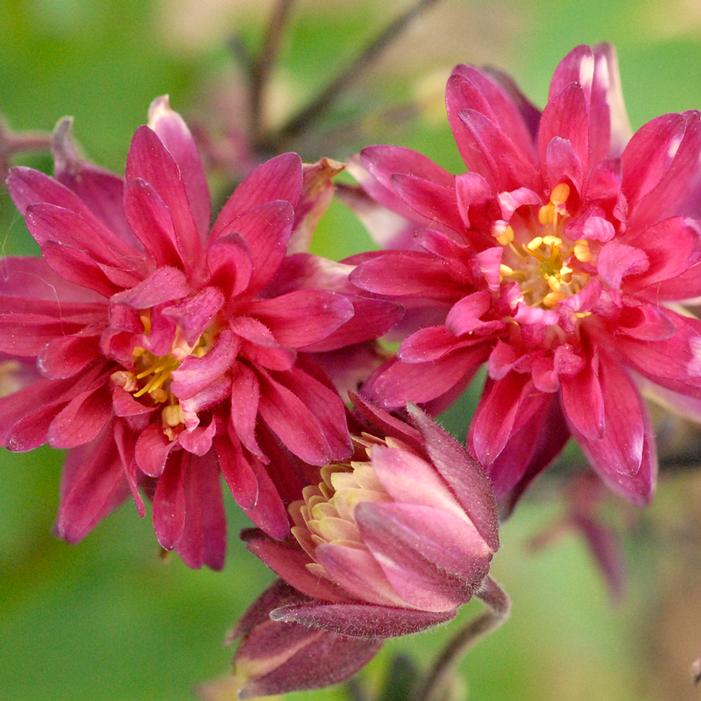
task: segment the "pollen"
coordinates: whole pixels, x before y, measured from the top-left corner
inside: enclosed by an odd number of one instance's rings
[[[510,222],[499,221],[492,227],[492,236],[505,248],[499,270],[501,282],[518,283],[522,299],[531,306],[553,309],[570,296],[579,292],[588,280],[589,271],[580,264],[592,261],[593,254],[586,239],[572,243],[565,234],[565,225],[571,214],[567,207],[571,194],[571,186],[563,182],[553,187],[548,201],[537,209],[537,222],[526,216],[518,216]]]

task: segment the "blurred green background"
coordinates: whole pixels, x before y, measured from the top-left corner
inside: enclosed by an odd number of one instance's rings
[[[234,536],[245,520],[230,507],[231,547],[225,572],[189,571],[174,557],[161,560],[148,518],[140,522],[132,505],[126,504],[77,547],[58,542],[51,537],[62,455],[44,448],[29,455],[0,454],[0,698],[4,701],[178,701],[192,698],[195,685],[225,672],[232,652],[221,646],[226,630],[271,578],[262,565],[246,554]],[[691,471],[662,481],[655,505],[643,515],[626,512],[629,588],[623,603],[613,607],[581,541],[569,534],[541,553],[529,553],[527,541],[561,512],[556,487],[546,479],[533,490],[503,531],[503,549],[496,558],[495,575],[515,600],[512,621],[474,651],[462,667],[474,701],[668,701],[701,698],[690,684],[689,664],[701,651],[701,484]],[[628,0],[490,2],[444,0],[414,25],[371,70],[367,70],[319,128],[326,136],[311,135],[298,146],[309,161],[323,154],[342,158],[361,145],[389,140],[421,149],[448,167],[460,167],[441,109],[441,86],[452,64],[459,62],[493,63],[507,69],[535,101],[542,105],[552,71],[560,57],[577,43],[610,40],[617,45],[628,107],[634,127],[660,113],[701,106],[701,6],[697,0],[671,0],[659,3]],[[154,96],[170,92],[172,104],[204,129],[237,130],[245,109],[228,40],[235,31],[254,49],[271,4],[251,0],[0,0],[0,111],[15,129],[49,129],[64,113],[76,116],[76,135],[94,161],[121,171],[130,137]],[[270,122],[279,122],[318,88],[407,2],[344,0],[299,0],[269,94]],[[340,204],[334,204],[322,223],[313,247],[322,254],[338,258],[369,246],[367,235]],[[361,677],[367,685],[380,684],[390,657],[404,650],[424,663],[450,634],[448,629],[391,643]],[[34,250],[4,191],[0,193],[0,254]],[[230,188],[238,166],[223,159],[212,181],[220,197]],[[404,123],[389,107],[419,99],[418,119]],[[342,688],[290,695],[290,699],[347,699]],[[445,421],[462,434],[470,397]],[[19,160],[49,171],[49,159],[37,155]],[[462,613],[463,619],[479,609],[475,603]],[[665,418],[666,432],[680,428]]]

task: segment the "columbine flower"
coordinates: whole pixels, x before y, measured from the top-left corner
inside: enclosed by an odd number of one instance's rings
[[[559,65],[552,80],[548,104],[540,114],[504,76],[458,65],[447,83],[447,113],[459,150],[470,171],[455,177],[414,151],[384,145],[363,150],[354,170],[366,192],[393,212],[390,233],[404,243],[407,224],[416,232],[410,249],[383,254],[358,266],[351,279],[358,287],[402,300],[423,316],[392,362],[380,369],[366,386],[367,395],[393,409],[411,400],[437,408],[451,401],[486,360],[489,377],[468,438],[471,450],[488,469],[499,497],[509,493],[512,502],[573,435],[607,485],[639,505],[651,499],[656,473],[655,447],[648,416],[635,381],[637,373],[664,389],[667,402],[701,398],[701,323],[672,304],[701,295],[698,211],[701,200],[701,121],[697,112],[664,115],[644,125],[630,140],[612,47],[576,47]]]
[[[460,445],[418,409],[412,411],[414,427],[359,401],[358,406],[376,436],[365,432],[355,439],[354,459],[323,466],[319,484],[304,487],[303,498],[288,507],[295,525],[287,542],[273,541],[258,530],[243,533],[249,548],[296,591],[296,599],[289,602],[287,588],[282,595],[265,594],[265,624],[269,637],[275,633],[272,621],[289,626],[297,623],[297,635],[311,638],[322,633],[366,639],[366,646],[357,648],[359,663],[342,668],[348,676],[367,660],[366,650],[377,651],[380,639],[412,633],[450,620],[473,595],[480,596],[487,585],[490,561],[499,544],[495,505],[488,479]],[[333,672],[316,664],[302,674],[296,665],[297,676],[277,674],[275,685],[261,688],[258,674],[252,693],[274,693],[299,688],[300,679],[318,684],[319,674]],[[251,655],[248,640],[237,654],[237,664]]]
[[[35,360],[43,377],[24,389],[0,400],[0,444],[14,450],[29,450],[43,443],[69,450],[63,479],[57,533],[68,541],[77,541],[131,492],[142,515],[144,508],[138,487],[142,484],[153,499],[153,521],[159,541],[165,549],[176,549],[190,566],[222,566],[225,549],[225,522],[219,487],[220,470],[238,502],[256,524],[274,537],[284,537],[290,528],[281,495],[297,492],[301,477],[281,450],[316,466],[347,457],[351,451],[343,404],[309,355],[372,339],[393,316],[386,303],[321,289],[328,278],[341,287],[336,268],[322,282],[312,271],[324,263],[305,253],[286,255],[308,231],[309,218],[318,217],[319,168],[303,168],[297,154],[283,154],[256,168],[224,205],[211,229],[208,187],[196,148],[184,122],[163,97],[151,104],[149,124],[136,130],[128,156],[125,181],[79,159],[63,121],[55,137],[56,179],[27,168],[15,168],[7,179],[10,193],[42,251],[42,258],[9,258],[2,261],[0,352]],[[370,323],[353,321],[355,311],[368,311]]]

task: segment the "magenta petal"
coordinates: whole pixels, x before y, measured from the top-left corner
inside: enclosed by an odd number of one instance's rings
[[[220,212],[213,227],[211,237],[215,238],[232,231],[232,221],[251,210],[274,201],[285,201],[293,208],[297,206],[302,190],[302,165],[299,156],[293,153],[284,153],[256,167],[236,189]]]
[[[578,433],[592,439],[600,439],[606,427],[605,422],[605,409],[599,373],[599,360],[596,354],[592,359],[586,363],[582,370],[574,376],[564,376],[560,377],[562,407],[565,415],[570,423]]]
[[[457,116],[468,108],[480,112],[504,130],[509,135],[524,156],[533,161],[535,157],[532,134],[516,100],[494,77],[472,66],[460,65],[453,69],[453,73],[446,87],[446,103],[451,126],[455,124]]]
[[[202,334],[210,324],[214,316],[222,307],[224,303],[224,297],[219,289],[212,287],[205,287],[189,298],[171,305],[163,309],[162,313],[175,320],[184,333],[187,344],[194,345]]]
[[[348,637],[324,631],[312,631],[305,627],[294,624],[276,623],[271,621],[257,628],[239,649],[236,660],[238,667],[245,671],[247,664],[258,671],[246,684],[239,693],[239,699],[251,699],[291,691],[320,688],[340,682],[350,677],[371,660],[381,647],[382,641],[371,638]],[[260,671],[272,656],[271,670],[264,674]]]
[[[253,457],[249,461],[257,483],[257,493],[255,503],[249,508],[245,508],[244,511],[253,524],[271,537],[280,540],[285,538],[289,535],[290,529],[289,515],[279,493],[282,486],[277,479],[274,483],[266,466],[257,458]]]
[[[135,234],[157,266],[177,266],[184,262],[180,255],[187,255],[181,248],[168,208],[151,184],[140,178],[134,178],[126,183],[124,198],[124,207],[126,216]]]
[[[470,294],[464,297],[452,307],[446,319],[446,327],[457,336],[477,330],[486,323],[479,319],[490,307],[490,293],[484,290]]]
[[[177,165],[184,185],[192,214],[202,239],[208,234],[210,220],[210,199],[208,186],[203,166],[194,140],[185,122],[179,114],[170,108],[168,97],[162,96],[154,99],[149,108],[148,125],[157,135],[170,154]]]
[[[215,570],[219,570],[223,568],[226,552],[226,520],[222,501],[217,462],[211,454],[196,460],[192,458],[186,470],[184,487],[186,506],[186,518],[184,528],[176,547],[177,551],[188,566],[194,568],[199,568],[205,565]]]
[[[539,190],[540,177],[534,165],[514,144],[509,135],[482,113],[469,109],[461,112],[453,126],[453,133],[466,165],[471,169],[484,177],[496,191],[512,190],[524,186],[534,190]]]
[[[61,379],[73,376],[82,370],[99,355],[99,346],[98,339],[94,336],[76,336],[59,337],[49,342],[42,350],[38,360],[38,366],[43,375],[52,379]]]
[[[335,602],[343,601],[345,597],[341,591],[327,580],[311,573],[306,566],[310,561],[307,555],[297,547],[284,543],[271,540],[258,531],[254,530],[248,530],[243,532],[241,536],[250,551],[291,586],[310,597],[323,600]]]
[[[430,326],[420,329],[404,340],[397,354],[397,359],[405,363],[425,363],[439,360],[451,352],[459,349],[468,345],[474,345],[475,341],[471,339],[467,341],[461,341],[449,330],[444,326]]]
[[[354,312],[352,303],[342,295],[322,290],[299,290],[268,299],[263,299],[250,303],[246,308],[246,313],[258,319],[271,330],[275,338],[281,345],[293,348],[300,348],[322,341],[352,317]]]
[[[674,334],[664,338],[659,338],[653,342],[628,335],[618,335],[614,338],[616,350],[622,354],[627,364],[641,374],[656,383],[674,391],[697,397],[701,397],[701,363],[699,359],[699,349],[701,345],[701,322],[694,318],[682,316],[668,309],[665,314],[666,319],[674,326]]]
[[[111,394],[105,386],[96,390],[92,390],[78,394],[62,409],[52,421],[48,431],[47,440],[52,447],[59,448],[72,448],[93,441],[109,422],[112,416],[112,407]]]
[[[183,272],[178,269],[170,267],[163,267],[156,270],[144,280],[134,287],[113,296],[111,301],[115,304],[124,304],[137,309],[146,309],[170,301],[179,299],[187,295],[190,290],[186,277]]]
[[[319,420],[297,395],[267,374],[262,376],[260,403],[260,416],[286,447],[296,456],[313,465],[325,465],[331,458],[330,449]]]
[[[231,440],[219,433],[214,440],[214,445],[223,476],[236,501],[242,509],[250,509],[257,503],[259,495],[259,488],[256,476],[235,439]]]
[[[138,470],[135,458],[135,435],[124,421],[114,421],[114,438],[117,448],[125,477],[134,500],[138,515],[142,518],[145,516],[145,508],[143,500],[139,492]]]
[[[465,381],[474,374],[487,357],[489,350],[485,343],[457,350],[431,362],[416,362],[408,363],[392,361],[374,375],[363,388],[363,394],[372,401],[388,408],[396,408],[402,406],[408,402],[423,403],[437,399]]]
[[[454,618],[456,611],[432,612],[363,604],[328,604],[311,603],[307,604],[289,604],[274,609],[270,614],[271,620],[288,623],[298,623],[312,629],[321,629],[349,636],[387,638],[413,634],[444,623]]]
[[[201,252],[201,240],[194,219],[183,178],[173,157],[155,132],[145,125],[137,129],[133,137],[129,151],[126,168],[126,182],[139,178],[149,183],[168,208],[176,237],[182,246],[183,259],[195,264]]]
[[[432,255],[420,252],[390,252],[361,264],[351,273],[350,281],[359,288],[381,295],[396,296],[416,296],[440,300],[445,299],[452,300],[463,297],[464,283],[453,277],[449,263]]]
[[[78,249],[52,241],[48,241],[41,247],[44,260],[53,271],[69,282],[95,292],[104,297],[110,297],[121,288],[111,281],[97,263],[86,253]]]
[[[331,460],[342,460],[348,458],[352,451],[347,425],[345,409],[341,400],[336,392],[310,374],[314,369],[310,365],[306,365],[308,372],[299,368],[294,368],[288,372],[281,373],[276,376],[280,383],[293,393],[316,418],[320,425],[327,443]]]
[[[172,375],[171,391],[180,399],[187,399],[191,398],[203,390],[215,380],[226,373],[235,359],[238,348],[237,340],[230,330],[225,329],[219,335],[212,349],[204,357],[188,356]]]
[[[122,178],[83,160],[77,151],[71,135],[72,118],[63,118],[57,125],[52,136],[52,149],[54,160],[55,177],[63,185],[75,193],[84,205],[109,229],[125,241],[138,247],[137,241],[126,220],[123,208],[123,198],[124,186]]]
[[[166,437],[160,422],[156,423],[151,423],[140,433],[136,443],[135,450],[136,463],[143,473],[152,477],[160,477],[163,472],[168,457],[175,444]]]
[[[608,486],[635,504],[642,505],[649,503],[655,486],[657,466],[654,442],[649,419],[640,394],[622,367],[612,360],[601,360],[600,373],[605,409],[605,431],[601,438],[587,438],[574,428],[573,433],[595,469]]]
[[[177,437],[177,442],[183,449],[192,454],[201,457],[209,453],[213,443],[213,439],[216,432],[216,420],[213,418],[207,426],[198,425],[181,432]]]
[[[623,278],[629,275],[638,275],[645,272],[649,266],[649,260],[645,252],[638,248],[624,244],[615,239],[605,244],[600,251],[597,263],[598,272],[601,279],[614,289],[618,289]]]
[[[211,274],[210,283],[224,291],[226,297],[237,296],[247,289],[250,283],[253,272],[253,263],[247,246],[241,237],[235,233],[216,239],[209,247],[207,253],[207,264]]]
[[[58,537],[72,543],[79,541],[101,520],[126,498],[130,490],[124,477],[121,460],[111,435],[112,427],[108,426],[98,438],[91,443],[75,448],[68,453],[61,482],[61,501],[55,530]]]
[[[421,432],[429,457],[438,471],[451,488],[463,508],[490,548],[495,552],[499,546],[498,521],[492,488],[488,479],[480,466],[455,439],[428,417],[425,413],[414,407],[409,409],[413,422]]]
[[[293,349],[285,348],[278,344],[271,332],[266,326],[257,320],[246,316],[237,316],[230,323],[231,330],[243,340],[241,354],[250,360],[253,365],[275,370],[288,370],[294,365],[297,354]]]
[[[558,184],[570,180],[578,190],[581,190],[584,176],[584,166],[570,141],[558,136],[553,136],[545,146],[544,159],[544,168],[548,185],[553,188]]]
[[[257,291],[270,283],[285,257],[294,219],[294,211],[287,201],[273,201],[247,211],[229,222],[222,234],[238,234],[246,245],[253,265],[248,291]]]
[[[177,451],[170,460],[158,480],[153,500],[153,523],[159,543],[166,550],[174,549],[184,529],[186,516],[185,471],[192,468],[193,460],[189,454],[183,451]]]
[[[406,203],[410,207],[427,220],[442,225],[459,232],[463,232],[464,224],[458,210],[455,187],[448,188],[435,183],[433,181],[411,175],[399,174],[392,176],[391,181],[394,190]]]
[[[259,384],[254,372],[244,364],[237,363],[231,386],[231,406],[230,411],[231,423],[237,436],[246,449],[259,457],[263,455],[255,435],[258,411],[260,392]]]
[[[502,379],[489,382],[475,412],[469,434],[469,443],[476,457],[483,466],[491,465],[504,448],[513,432],[519,409],[532,387],[529,376],[512,372]]]
[[[541,162],[546,162],[546,151],[551,140],[557,137],[567,140],[571,145],[578,159],[586,169],[589,159],[588,112],[583,88],[577,81],[567,86],[558,95],[552,95],[541,117],[538,139],[539,150]]]
[[[34,357],[39,355],[48,343],[57,340],[62,340],[65,334],[73,334],[80,331],[80,324],[58,318],[38,314],[24,313],[0,313],[0,351],[9,354],[26,357]]]

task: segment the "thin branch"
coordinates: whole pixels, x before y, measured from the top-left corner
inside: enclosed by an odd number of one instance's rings
[[[413,701],[439,701],[442,697],[445,687],[456,667],[470,649],[480,640],[503,624],[510,613],[511,604],[508,596],[490,576],[483,583],[476,596],[489,606],[488,610],[470,621],[451,639],[435,661],[413,696]]]
[[[262,47],[252,67],[250,91],[251,117],[251,132],[256,142],[265,129],[264,106],[265,91],[268,85],[270,72],[276,62],[285,28],[294,4],[294,0],[277,0],[267,28]]]
[[[237,32],[230,37],[227,43],[230,50],[236,60],[240,65],[250,83],[254,65],[254,59],[241,34]]]
[[[319,119],[345,90],[364,73],[401,34],[408,24],[439,0],[418,0],[392,22],[344,69],[313,99],[274,134],[269,138],[279,144],[283,144],[301,133]]]

